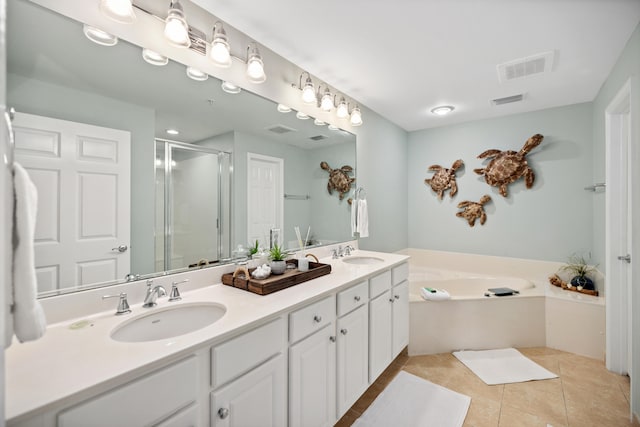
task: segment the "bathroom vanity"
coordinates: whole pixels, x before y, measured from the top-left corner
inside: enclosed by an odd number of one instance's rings
[[[323,258],[321,262],[331,264],[333,273],[266,296],[261,296],[220,284],[220,275],[233,267],[210,268],[210,284],[183,293],[181,301],[171,302],[159,297],[157,307],[148,310],[132,303],[132,314],[115,317],[115,310],[63,321],[50,326],[44,338],[33,343],[13,344],[7,352],[6,414],[8,426],[195,426],[268,426],[333,425],[362,394],[408,343],[408,256],[356,250],[352,256],[337,259]],[[186,334],[152,341],[118,342],[111,336],[114,330],[138,316],[182,306],[212,303],[224,308],[224,315],[210,325]],[[130,286],[144,287],[144,281]]]

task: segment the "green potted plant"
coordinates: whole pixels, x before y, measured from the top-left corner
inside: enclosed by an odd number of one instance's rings
[[[282,247],[275,243],[269,252],[271,261],[270,265],[271,267],[271,273],[276,275],[283,274],[286,269],[286,264],[285,259],[289,254],[285,251],[282,250]]]
[[[595,290],[595,286],[593,280],[586,275],[596,270],[597,266],[590,266],[584,256],[576,254],[574,254],[568,258],[568,262],[565,266],[561,267],[561,271],[566,271],[572,274],[571,285],[578,287],[580,289]]]

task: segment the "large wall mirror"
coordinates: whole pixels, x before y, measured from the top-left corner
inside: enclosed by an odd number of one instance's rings
[[[148,277],[188,268],[192,264],[231,262],[236,246],[258,243],[268,248],[271,228],[280,229],[280,242],[289,249],[298,249],[295,227],[300,229],[304,238],[309,230],[309,244],[322,245],[351,240],[349,194],[342,200],[327,191],[328,173],[319,166],[324,160],[334,169],[347,164],[355,169],[356,152],[355,135],[296,118],[295,112],[279,113],[274,102],[244,90],[234,95],[222,90],[220,80],[195,81],[186,76],[185,65],[170,61],[166,66],[153,66],[142,60],[141,48],[121,40],[113,47],[100,46],[85,38],[82,24],[26,0],[9,0],[7,26],[7,103],[17,111],[21,121],[15,126],[24,131],[16,145],[16,161],[24,163],[38,189],[40,202],[36,235],[36,257],[40,296],[48,296],[117,283],[132,277]],[[38,124],[52,121],[55,132],[39,131]],[[120,173],[105,166],[115,159],[122,161]],[[51,166],[52,162],[75,171],[69,180],[66,170]],[[84,239],[92,248],[74,247],[74,242]],[[86,156],[80,160],[64,157],[66,152]],[[167,135],[166,129],[178,129],[179,135]],[[117,230],[126,233],[114,239]],[[67,124],[75,129],[67,134]]]

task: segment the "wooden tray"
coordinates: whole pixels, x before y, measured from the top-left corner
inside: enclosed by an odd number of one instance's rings
[[[297,268],[297,260],[288,260],[287,264],[294,264],[296,268],[290,268],[286,269],[284,274],[280,275],[272,275],[265,279],[255,279],[250,277],[250,273],[255,269],[248,270],[244,267],[240,267],[233,273],[227,273],[222,275],[222,283],[231,286],[261,295],[265,295],[299,284],[331,273],[331,265],[315,262],[309,262],[309,270],[305,272],[300,272]]]

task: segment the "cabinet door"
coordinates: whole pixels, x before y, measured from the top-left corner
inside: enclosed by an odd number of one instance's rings
[[[394,301],[393,306],[393,329],[392,333],[393,339],[392,354],[392,358],[395,358],[408,343],[409,335],[409,313],[408,290],[408,282],[404,281],[392,289],[393,297]]]
[[[281,354],[213,393],[211,399],[211,425],[218,427],[280,427],[286,425],[286,365],[284,355]]]
[[[334,329],[333,322],[290,348],[289,359],[290,368],[289,373],[289,425],[297,427],[310,427],[333,426],[336,420],[336,353]]]
[[[342,416],[364,392],[368,386],[368,306],[365,305],[337,320],[337,371],[338,419]]]
[[[384,370],[392,361],[391,349],[392,343],[392,302],[391,291],[389,290],[369,302],[369,382],[372,383]]]

